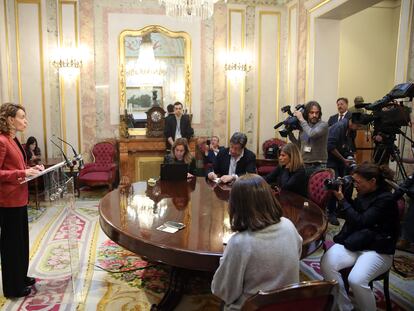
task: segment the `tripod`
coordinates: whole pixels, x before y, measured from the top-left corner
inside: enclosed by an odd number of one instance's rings
[[[399,129],[396,133],[389,136],[385,137],[380,134],[383,138],[385,138],[384,142],[380,142],[376,144],[374,151],[373,158],[374,163],[379,165],[384,164],[388,164],[390,159],[396,162],[397,169],[397,173],[401,175],[403,180],[406,180],[408,176],[403,164],[402,159],[400,155],[401,153],[398,147],[394,142],[396,139],[396,134],[399,134],[408,140],[411,144],[412,148],[414,148],[414,141],[410,138],[403,132]]]

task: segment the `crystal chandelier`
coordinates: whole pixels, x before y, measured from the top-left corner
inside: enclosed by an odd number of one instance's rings
[[[209,18],[213,15],[214,11],[214,4],[220,0],[159,0],[160,5],[165,5],[166,11],[167,16],[175,17],[187,19],[200,18],[204,20]]]
[[[138,57],[135,61],[131,61],[127,63],[126,70],[126,77],[128,81],[127,85],[140,87],[151,86],[162,86],[167,70],[165,63],[161,61],[155,59],[153,44],[151,40],[150,34],[148,34],[143,36],[140,46],[139,51]]]

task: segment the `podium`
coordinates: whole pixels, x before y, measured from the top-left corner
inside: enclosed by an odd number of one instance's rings
[[[52,206],[62,210],[64,221],[63,238],[67,243],[67,253],[69,260],[69,267],[66,271],[62,272],[62,278],[68,278],[68,283],[67,290],[65,294],[65,298],[62,304],[67,304],[66,309],[76,309],[76,307],[82,300],[82,284],[80,276],[80,268],[79,251],[77,231],[77,217],[75,213],[75,194],[74,177],[67,167],[70,163],[71,167],[76,161],[70,161],[66,160],[56,164],[48,168],[36,175],[25,178],[21,183],[26,183],[32,180],[36,180],[42,177],[44,186],[40,194],[46,207]],[[45,304],[40,299],[40,304]],[[44,254],[39,254],[40,258]],[[60,278],[60,275],[55,276]]]

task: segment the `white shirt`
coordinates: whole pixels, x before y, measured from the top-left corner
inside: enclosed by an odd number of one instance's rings
[[[177,124],[176,129],[175,135],[175,139],[181,138],[182,137],[181,133],[180,124],[181,117],[179,118],[176,117]]]
[[[348,112],[349,111],[346,111],[342,114],[338,113],[338,121],[341,121],[345,116]]]
[[[243,147],[241,154],[236,158],[235,158],[231,156],[229,168],[228,175],[236,175],[236,171],[237,163],[244,154],[244,149]],[[229,153],[230,155],[230,152]]]

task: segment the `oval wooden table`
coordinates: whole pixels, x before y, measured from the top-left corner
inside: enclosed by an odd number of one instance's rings
[[[219,260],[223,252],[223,241],[230,232],[227,209],[229,193],[229,187],[208,182],[203,178],[199,177],[187,182],[158,181],[155,186],[150,186],[145,182],[133,183],[130,188],[117,189],[107,194],[100,202],[100,224],[102,229],[111,240],[131,251],[152,261],[161,262],[172,266],[171,286],[157,308],[164,310],[172,310],[179,301],[180,295],[184,285],[183,281],[189,270],[207,271],[214,272],[219,265]],[[327,226],[326,216],[317,205],[294,193],[283,192],[277,196],[283,208],[283,215],[292,221],[303,239],[302,258],[308,256],[321,246]],[[167,221],[175,221],[185,224],[185,228],[175,233],[167,233],[156,229]],[[308,206],[304,206],[304,201],[308,201]]]

